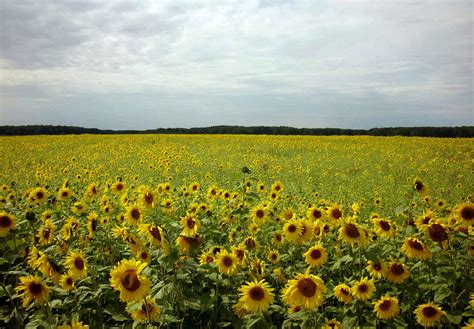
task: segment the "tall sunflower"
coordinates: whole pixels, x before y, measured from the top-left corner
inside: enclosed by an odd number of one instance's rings
[[[410,237],[406,238],[401,248],[402,251],[410,258],[414,258],[421,259],[423,260],[431,257],[431,253],[427,246],[421,241],[418,239],[414,237]]]
[[[217,266],[220,273],[223,273],[228,275],[232,275],[236,272],[238,263],[239,261],[237,257],[232,253],[228,253],[225,249],[217,254],[214,261]]]
[[[399,306],[399,302],[397,298],[389,296],[384,296],[374,303],[374,311],[378,319],[390,319],[395,317],[398,316],[398,315],[400,311]]]
[[[356,243],[360,243],[365,241],[366,237],[366,235],[364,231],[357,223],[349,221],[341,226],[339,230],[339,238],[348,244],[354,245]]]
[[[16,220],[14,216],[5,212],[1,212],[0,215],[0,237],[5,237],[10,231],[16,227]]]
[[[83,278],[87,276],[88,265],[87,261],[82,252],[69,252],[69,254],[67,258],[66,259],[65,265],[69,270],[70,275],[75,279],[79,279]]]
[[[181,233],[181,235],[191,237],[196,235],[199,229],[200,225],[200,221],[196,218],[189,214],[183,217],[182,217],[180,222],[181,222],[183,229]]]
[[[410,272],[408,267],[405,264],[394,261],[390,261],[392,262],[389,262],[386,269],[384,273],[384,276],[389,280],[393,282],[398,284],[402,283],[410,276]]]
[[[356,282],[351,288],[351,294],[357,299],[364,301],[370,299],[376,290],[373,280],[365,277],[364,276],[361,280]]]
[[[438,325],[442,317],[446,315],[446,314],[440,307],[435,304],[431,303],[422,304],[417,307],[414,312],[417,322],[425,327],[430,327]]]
[[[111,286],[116,290],[120,292],[120,299],[123,301],[128,303],[141,300],[150,293],[151,281],[141,273],[147,264],[134,259],[128,260],[124,259],[119,263],[118,263],[110,273],[111,278],[110,279]]]
[[[343,220],[343,214],[342,209],[339,205],[335,205],[330,207],[327,210],[327,215],[330,221],[334,223],[336,223]]]
[[[273,287],[272,289],[264,279],[259,281],[255,280],[251,282],[247,282],[238,289],[239,293],[239,297],[238,304],[244,309],[246,313],[258,313],[266,311],[269,307],[274,301]]]
[[[296,275],[294,279],[289,280],[282,292],[282,298],[285,303],[290,306],[300,306],[304,308],[311,309],[317,308],[323,304],[326,288],[322,279],[317,276],[309,274],[308,270],[303,274],[301,273]]]
[[[318,267],[323,265],[327,260],[327,253],[324,247],[320,245],[316,245],[307,250],[307,252],[303,254],[305,261],[309,266],[313,266]]]
[[[338,284],[334,289],[334,294],[337,299],[341,302],[346,303],[350,303],[353,301],[353,297],[350,292],[351,290],[349,286],[345,284]]]
[[[20,284],[14,289],[18,292],[22,291],[22,293],[18,295],[23,298],[23,306],[27,307],[32,301],[37,304],[42,304],[47,302],[49,295],[49,287],[37,276],[26,276],[20,277]]]

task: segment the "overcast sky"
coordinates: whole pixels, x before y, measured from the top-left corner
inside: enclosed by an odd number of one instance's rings
[[[288,0],[184,1],[171,0],[126,2],[112,1],[46,1],[0,0],[0,125],[48,124],[120,129],[146,129],[160,127],[198,127],[214,125],[284,125],[298,127],[323,127],[364,128],[394,126],[447,125],[473,125],[473,1],[292,1]]]

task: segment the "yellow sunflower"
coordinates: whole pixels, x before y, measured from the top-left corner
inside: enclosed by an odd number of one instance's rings
[[[0,215],[0,237],[4,237],[12,230],[16,227],[16,220],[14,216],[5,212],[1,212]]]
[[[124,192],[125,190],[125,184],[123,182],[119,181],[112,184],[112,192],[116,194],[120,194]]]
[[[396,228],[395,223],[394,223],[390,220],[382,218],[375,218],[371,221],[373,221],[375,231],[378,236],[384,238],[391,238],[395,237],[396,233]]]
[[[247,251],[245,247],[246,246],[233,246],[231,247],[231,251],[238,259],[240,264],[242,265],[245,261],[247,257]]]
[[[274,296],[273,291],[274,289],[269,286],[268,283],[263,280],[259,281],[255,280],[251,282],[247,282],[238,289],[239,293],[239,297],[238,304],[244,309],[246,313],[258,313],[266,311],[269,307],[274,301]]]
[[[313,309],[322,305],[324,301],[324,296],[326,292],[326,288],[322,279],[317,276],[309,274],[308,270],[303,274],[297,274],[295,278],[288,281],[285,287],[282,291],[282,298],[285,303],[290,306],[300,306],[307,309]]]
[[[387,278],[387,279],[393,282],[398,284],[402,283],[410,276],[410,272],[408,267],[405,264],[393,261],[392,261],[387,264],[387,267],[383,276]]]
[[[128,311],[131,315],[133,320],[140,322],[146,321],[149,317],[152,320],[158,319],[157,318],[161,311],[160,309],[155,302],[150,296],[147,296],[145,300],[141,301],[138,308],[132,309]]]
[[[348,244],[354,245],[356,243],[364,243],[366,239],[366,235],[364,231],[357,223],[353,222],[347,222],[340,227],[339,232],[339,238]]]
[[[88,265],[87,261],[82,252],[69,252],[69,254],[67,258],[66,259],[65,265],[69,270],[69,275],[75,279],[79,279],[83,278],[87,276]]]
[[[23,297],[23,306],[27,307],[32,301],[37,304],[42,304],[47,302],[49,294],[49,287],[37,276],[26,276],[20,277],[21,284],[14,289],[18,292],[23,291],[18,297]]]
[[[32,200],[37,203],[42,203],[47,200],[46,199],[48,195],[48,193],[46,189],[41,187],[35,188],[37,189],[32,190],[29,196],[30,200]]]
[[[322,266],[327,260],[327,253],[324,247],[320,245],[316,245],[307,250],[307,251],[304,255],[305,261],[309,266],[313,266],[318,267]]]
[[[54,232],[55,226],[52,221],[48,220],[45,220],[43,225],[39,230],[37,234],[38,239],[39,237],[39,242],[42,244],[48,244],[52,242],[54,238]]]
[[[268,210],[267,208],[260,205],[251,209],[250,216],[251,214],[251,218],[257,225],[261,225],[265,223],[267,219],[268,214]]]
[[[89,325],[85,325],[81,322],[83,321],[72,320],[71,325],[63,325],[57,326],[57,328],[55,329],[89,329]]]
[[[374,303],[374,312],[379,319],[390,319],[395,317],[398,316],[398,315],[400,311],[399,306],[399,302],[397,298],[389,296],[384,296]]]
[[[365,277],[364,276],[361,280],[356,282],[351,288],[351,293],[354,297],[355,298],[364,301],[370,299],[376,290],[373,280]]]
[[[237,257],[233,254],[229,253],[225,250],[223,250],[217,254],[214,261],[217,266],[220,273],[223,273],[228,275],[232,275],[236,272],[238,263],[239,261]]]
[[[111,286],[116,290],[120,292],[120,299],[123,301],[128,303],[141,300],[150,293],[151,283],[149,279],[141,273],[147,264],[134,259],[129,260],[123,259],[120,263],[116,265],[110,274],[111,278],[110,279]]]
[[[197,235],[193,237],[188,237],[180,235],[176,240],[176,245],[178,245],[180,253],[187,253],[192,250],[196,249],[201,243],[202,239],[199,235]]]
[[[402,251],[410,258],[414,258],[421,259],[423,260],[431,257],[431,253],[427,246],[421,241],[418,239],[414,237],[410,237],[406,238],[401,248]]]
[[[279,255],[278,251],[272,250],[268,253],[268,259],[271,263],[275,264],[279,262],[280,260],[280,253]]]
[[[335,205],[333,206],[328,208],[327,211],[327,215],[330,221],[334,223],[336,223],[342,221],[343,215],[342,209],[339,205]]]
[[[295,242],[300,238],[302,234],[302,230],[301,223],[298,221],[294,219],[291,220],[286,222],[283,229],[286,238],[290,241]]]
[[[212,263],[214,261],[214,257],[211,253],[207,252],[204,252],[200,255],[199,260],[200,265],[203,265]]]
[[[184,217],[182,217],[180,222],[181,222],[183,229],[181,233],[181,235],[191,237],[196,235],[200,227],[200,223],[199,219],[196,218],[189,214]]]
[[[457,220],[463,225],[469,225],[469,226],[474,224],[474,204],[472,203],[466,203],[456,206],[455,208],[455,213],[454,211]]]
[[[133,225],[137,225],[142,221],[143,217],[143,212],[140,206],[138,205],[132,205],[128,207],[127,208],[126,218],[129,223]]]
[[[342,326],[341,322],[340,322],[335,319],[331,319],[331,320],[326,321],[322,327],[322,329],[343,329],[343,324]]]
[[[448,239],[447,230],[447,226],[436,222],[429,225],[426,230],[426,233],[431,240],[437,242],[442,242],[447,240]]]
[[[313,236],[313,226],[311,222],[310,221],[305,219],[302,219],[298,221],[301,228],[301,235],[297,238],[295,242],[298,244],[302,244],[306,242],[312,238]]]
[[[60,285],[64,290],[69,291],[73,290],[75,287],[75,282],[73,277],[69,274],[62,274],[60,280]]]
[[[382,261],[375,261],[369,260],[366,268],[372,278],[382,278],[384,273],[386,270],[386,266],[384,262]]]
[[[140,192],[139,198],[140,200],[142,205],[147,208],[153,208],[156,206],[157,198],[156,194],[149,188],[145,186],[142,186],[139,188]]]
[[[259,244],[257,240],[251,236],[250,236],[246,238],[245,238],[242,244],[247,250],[256,250],[259,248]]]
[[[334,294],[337,299],[341,302],[346,303],[350,303],[353,301],[353,297],[350,292],[351,290],[349,286],[345,284],[338,284],[334,289]]]
[[[323,210],[318,207],[314,206],[308,209],[306,213],[307,218],[313,221],[317,221],[321,219],[322,218],[324,214]]]
[[[57,198],[59,200],[65,200],[73,195],[72,191],[68,188],[64,187],[58,191]]]
[[[426,196],[428,194],[429,190],[427,186],[418,178],[415,178],[413,182],[413,187],[414,189],[418,194],[422,196]]]
[[[435,304],[431,303],[422,304],[417,307],[414,312],[417,322],[425,327],[430,327],[438,325],[442,317],[446,315],[446,314],[440,307]]]

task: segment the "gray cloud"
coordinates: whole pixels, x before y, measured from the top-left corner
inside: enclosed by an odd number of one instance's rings
[[[113,128],[152,128],[158,126],[195,126],[222,124],[364,127],[399,125],[452,125],[473,124],[472,79],[473,30],[472,1],[365,2],[261,1],[170,1],[157,2],[99,1],[0,1],[0,63],[1,67],[0,124],[60,123]]]

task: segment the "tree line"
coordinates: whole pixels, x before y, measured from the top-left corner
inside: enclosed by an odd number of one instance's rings
[[[24,126],[0,126],[0,135],[6,136],[29,135],[58,135],[81,134],[244,134],[267,135],[313,135],[318,136],[341,135],[394,136],[442,137],[453,138],[470,138],[474,137],[474,126],[444,127],[389,127],[383,128],[361,129],[321,128],[298,128],[283,126],[229,126],[225,125],[196,128],[161,128],[146,130],[105,130],[94,128],[87,128],[71,126],[35,125],[26,125]]]

